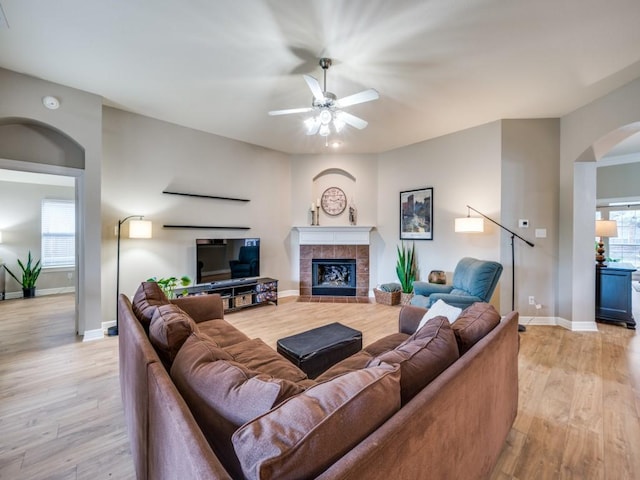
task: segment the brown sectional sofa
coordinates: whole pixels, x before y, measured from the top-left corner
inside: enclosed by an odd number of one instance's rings
[[[120,339],[120,374],[123,402],[137,476],[139,480],[257,478],[386,479],[390,478],[483,479],[491,473],[517,412],[518,313],[513,312],[502,319],[488,303],[470,306],[452,326],[445,317],[433,317],[421,330],[415,331],[426,310],[412,305],[401,308],[398,333],[381,339],[326,371],[314,380],[258,339],[251,339],[224,320],[221,298],[216,295],[179,298],[170,303],[154,283],[142,283],[131,303],[125,295],[119,297]]]

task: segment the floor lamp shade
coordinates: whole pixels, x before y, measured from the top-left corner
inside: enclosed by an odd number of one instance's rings
[[[129,223],[129,238],[142,238],[147,239],[152,238],[152,222],[145,220],[131,220]]]
[[[484,222],[483,218],[477,217],[464,217],[460,218],[455,218],[455,226],[454,228],[456,233],[480,233],[484,232]]]
[[[108,328],[108,335],[111,336],[118,335],[119,318],[118,307],[118,297],[120,292],[119,288],[120,272],[120,252],[121,226],[129,220],[129,238],[147,239],[152,238],[152,221],[143,220],[143,217],[138,215],[132,215],[118,221],[117,230],[116,229],[117,237],[116,273],[116,325]],[[130,220],[133,218],[137,218],[137,220]]]

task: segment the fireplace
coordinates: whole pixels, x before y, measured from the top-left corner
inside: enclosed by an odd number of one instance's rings
[[[299,232],[300,275],[299,292],[302,299],[322,299],[318,301],[346,301],[346,303],[364,303],[369,301],[369,294],[370,232],[373,227],[361,226],[304,226],[296,228]],[[320,260],[341,263],[348,259],[352,269],[349,274],[349,285],[341,288],[334,288],[328,293],[317,293],[315,288],[326,288],[314,285],[316,275],[312,262]],[[347,293],[348,289],[355,289],[355,293]]]
[[[356,259],[314,259],[312,261],[312,295],[347,296],[356,296],[356,282],[357,278],[356,269]]]

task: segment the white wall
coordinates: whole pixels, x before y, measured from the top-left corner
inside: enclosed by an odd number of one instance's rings
[[[188,275],[195,280],[195,238],[243,237],[252,236],[261,237],[261,275],[280,279],[280,291],[298,287],[291,279],[289,241],[291,222],[290,190],[291,182],[290,163],[287,155],[225,138],[111,108],[104,108],[103,154],[104,158],[102,199],[103,285],[103,319],[115,318],[116,244],[114,229],[119,220],[131,215],[142,215],[153,222],[153,239],[127,239],[128,223],[123,228],[120,263],[120,292],[132,296],[141,281],[153,276],[162,277]],[[248,203],[167,195],[161,192],[166,189],[181,192],[250,199]],[[248,226],[251,230],[165,229],[164,224],[224,226]]]

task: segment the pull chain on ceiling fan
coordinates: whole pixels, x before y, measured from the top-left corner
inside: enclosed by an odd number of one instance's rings
[[[273,116],[300,113],[315,112],[314,116],[307,118],[304,122],[307,129],[307,135],[318,135],[326,137],[333,131],[338,134],[347,124],[359,129],[363,129],[368,125],[366,121],[341,109],[345,107],[378,99],[380,94],[374,89],[368,89],[355,94],[338,99],[334,93],[327,91],[326,86],[327,71],[332,64],[332,60],[328,58],[321,58],[319,64],[323,70],[324,88],[323,90],[316,78],[306,74],[302,75],[313,95],[312,106],[300,108],[270,111],[269,115]]]

